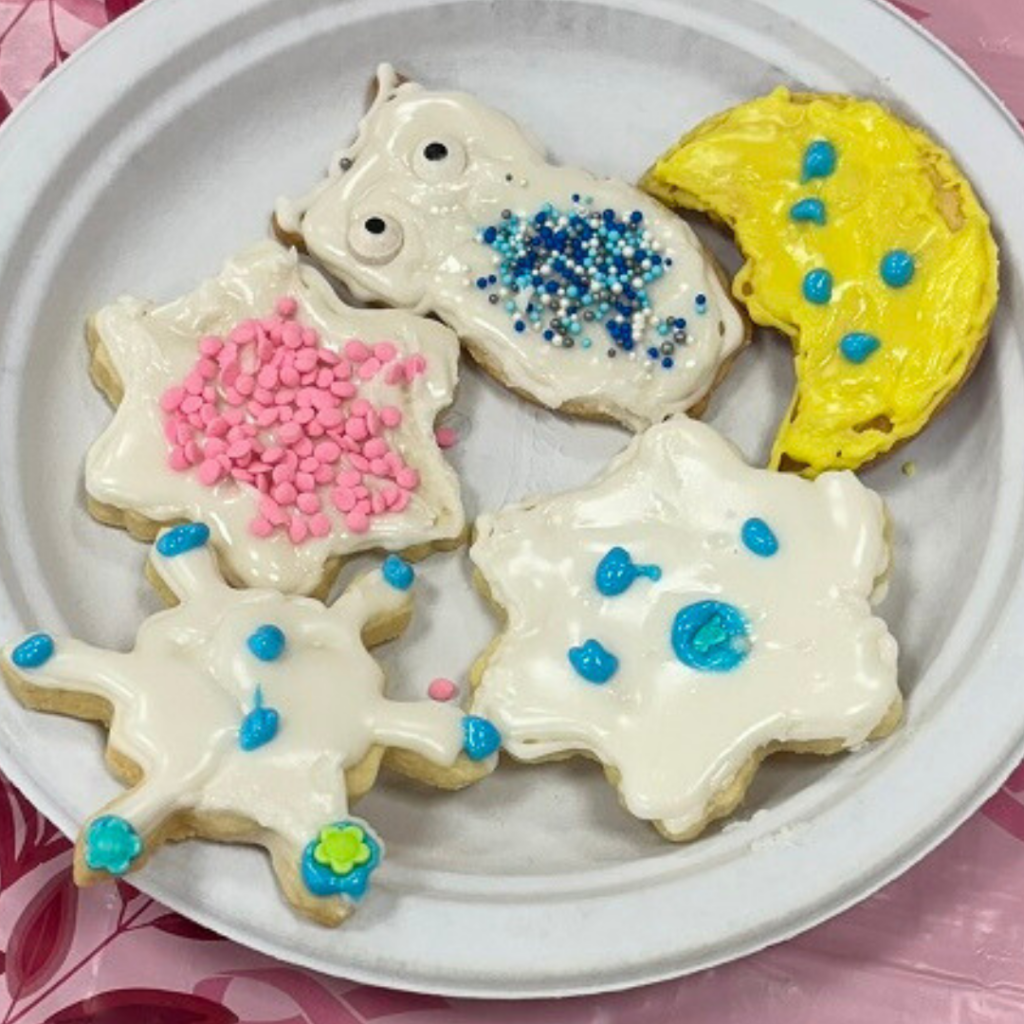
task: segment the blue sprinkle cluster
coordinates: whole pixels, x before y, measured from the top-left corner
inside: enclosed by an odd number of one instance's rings
[[[505,209],[498,224],[486,226],[477,234],[480,241],[495,251],[496,272],[476,279],[470,285],[488,293],[489,303],[503,305],[517,333],[534,332],[554,347],[588,349],[601,341],[602,332],[610,342],[606,355],[614,357],[620,352],[642,351],[667,370],[673,368],[678,347],[687,343],[686,319],[678,316],[659,317],[653,310],[650,290],[673,263],[659,252],[661,246],[645,226],[641,210],[621,214],[613,209],[595,210],[590,197],[573,196],[571,209],[562,210],[549,203],[532,216],[521,216]],[[697,312],[705,312],[707,299],[700,295]]]

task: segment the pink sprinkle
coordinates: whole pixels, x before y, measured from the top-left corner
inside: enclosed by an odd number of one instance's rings
[[[358,375],[361,380],[367,381],[372,379],[382,369],[382,365],[380,361],[374,357],[370,357],[359,367]]]
[[[354,470],[343,470],[338,474],[337,479],[340,486],[347,487],[354,487],[360,485],[362,480],[362,474]]]
[[[184,388],[180,386],[174,386],[166,390],[163,394],[160,401],[161,408],[165,413],[169,413],[173,412],[179,408],[186,396],[186,392]]]
[[[437,428],[435,432],[435,439],[439,448],[444,449],[448,449],[456,445],[459,439],[457,432],[453,428],[441,426]]]
[[[202,377],[198,371],[193,371],[184,379],[184,389],[189,395],[198,396],[202,394],[204,387],[204,382]]]
[[[249,527],[251,533],[255,536],[262,539],[270,537],[274,530],[274,525],[267,519],[261,516],[257,516],[250,522]]]
[[[271,492],[274,500],[280,505],[290,505],[294,503],[297,497],[296,487],[291,483],[286,481],[277,485]]]
[[[373,494],[371,498],[371,505],[372,511],[375,515],[379,515],[385,512],[387,507],[386,503],[382,496],[379,494]]]
[[[302,436],[301,426],[296,423],[290,422],[280,427],[278,431],[278,436],[283,443],[290,445],[295,444]]]
[[[317,413],[317,420],[326,430],[340,426],[344,421],[344,416],[339,409],[326,408]]]
[[[199,464],[202,459],[202,453],[200,447],[196,441],[188,441],[184,448],[184,453],[190,464],[195,465]]]
[[[309,519],[309,529],[311,534],[315,537],[321,538],[329,535],[331,531],[331,523],[328,517],[322,513],[316,513]]]
[[[358,398],[351,404],[351,413],[356,416],[361,417],[365,417],[372,407],[370,403],[365,398]]]
[[[354,509],[346,514],[345,519],[347,528],[354,533],[365,533],[369,527],[369,516],[363,511],[358,509]]]
[[[212,437],[207,440],[203,446],[204,455],[208,458],[213,458],[218,456],[227,452],[228,446],[223,439],[216,437]]]
[[[196,372],[205,380],[212,380],[216,378],[219,372],[219,368],[216,362],[207,358],[199,360],[196,365]]]
[[[184,451],[181,447],[174,447],[168,458],[168,463],[171,469],[180,472],[184,471],[190,468],[191,464]]]
[[[365,456],[372,459],[381,457],[386,454],[389,448],[386,442],[380,438],[372,438],[364,445],[363,452]]]
[[[317,485],[322,486],[329,484],[334,480],[334,472],[332,467],[328,465],[320,465],[317,470],[313,473],[314,479]]]
[[[307,538],[309,530],[305,520],[295,515],[291,520],[288,527],[288,535],[290,540],[296,545],[300,544]]]
[[[429,697],[433,700],[440,702],[448,702],[455,698],[458,693],[458,688],[454,682],[447,678],[439,677],[432,680],[428,686],[427,691]]]
[[[184,398],[181,404],[181,411],[188,415],[196,412],[203,406],[203,399],[197,395],[191,394]]]
[[[223,347],[223,342],[218,336],[210,335],[202,338],[199,343],[199,350],[202,355],[209,358],[215,358],[221,351]]]
[[[370,460],[370,470],[375,476],[382,477],[388,475],[389,466],[385,459],[379,457]]]
[[[352,369],[349,363],[339,358],[338,362],[334,365],[333,373],[336,379],[340,381],[345,381],[350,379],[352,375]]]
[[[405,378],[405,371],[401,363],[394,363],[387,371],[385,375],[385,381],[388,385],[395,386],[402,382]]]
[[[314,457],[321,463],[334,463],[339,459],[341,452],[339,446],[333,442],[329,441],[325,441],[316,445],[314,449]]]
[[[308,515],[312,515],[321,509],[320,499],[313,493],[306,492],[298,494],[296,501],[296,505],[300,511]]]
[[[287,322],[282,329],[282,342],[287,349],[299,349],[302,345],[302,330],[300,326],[293,322]]]
[[[281,383],[291,389],[297,388],[301,382],[301,375],[294,365],[284,364],[280,370],[279,375]]]
[[[369,461],[364,457],[353,452],[349,456],[349,460],[353,468],[363,473],[367,472],[369,469]]]
[[[297,472],[295,480],[295,484],[299,491],[311,493],[316,489],[316,480],[313,474],[302,472]]]
[[[336,381],[330,388],[331,393],[340,398],[346,399],[354,397],[357,392],[356,386],[347,381]]]
[[[350,512],[355,507],[356,501],[355,496],[349,488],[337,487],[331,494],[332,500],[338,510],[344,513]]]
[[[359,485],[353,488],[353,493],[357,499],[361,500],[367,498],[370,492],[365,485]]]
[[[413,490],[418,486],[420,481],[419,474],[414,468],[406,467],[396,474],[396,481],[400,487],[406,490]]]
[[[313,421],[316,416],[315,409],[308,407],[299,408],[292,418],[295,423],[305,426]]]
[[[261,515],[276,526],[284,525],[287,521],[287,516],[276,502],[270,496],[265,496],[260,500],[259,507]]]
[[[290,318],[296,314],[298,308],[298,304],[295,298],[290,296],[282,296],[276,301],[275,308],[279,315],[286,318]]]
[[[347,422],[345,428],[347,435],[357,441],[365,440],[368,432],[366,428],[365,420],[358,416],[352,416]]]
[[[381,342],[373,346],[373,355],[382,363],[388,363],[396,357],[397,353],[397,349],[395,345],[389,342]]]
[[[344,353],[347,358],[353,362],[362,363],[370,357],[370,350],[365,344],[353,338],[344,345]]]
[[[401,424],[403,417],[401,410],[394,406],[384,406],[379,413],[381,420],[385,426],[392,429],[397,427]]]
[[[243,322],[233,328],[229,335],[230,340],[237,345],[245,345],[255,340],[256,334],[254,327],[250,322]]]
[[[199,480],[206,486],[213,486],[222,478],[224,471],[220,463],[214,459],[207,459],[200,464],[198,471]]]

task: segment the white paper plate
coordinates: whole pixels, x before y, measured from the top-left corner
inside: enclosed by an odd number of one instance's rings
[[[908,722],[890,741],[832,763],[791,759],[766,766],[752,790],[745,819],[687,846],[672,846],[623,812],[591,763],[504,769],[473,790],[453,797],[384,783],[359,808],[386,836],[390,855],[372,897],[352,922],[336,933],[302,922],[282,903],[259,852],[194,843],[163,851],[138,879],[148,892],[221,932],[287,960],[362,980],[446,994],[538,996],[619,988],[676,975],[744,954],[806,928],[856,901],[919,859],[990,793],[1024,747],[1024,596],[1020,591],[1024,416],[1020,277],[1022,139],[1012,119],[956,59],[896,14],[871,0],[619,0],[488,2],[484,0],[155,0],[78,55],[26,103],[0,135],[0,516],[1,636],[41,625],[109,645],[126,645],[156,601],[141,577],[144,547],[88,518],[81,488],[82,456],[110,414],[87,380],[81,324],[88,310],[124,291],[169,299],[217,269],[223,257],[265,233],[273,199],[306,187],[357,122],[372,67],[383,58],[430,84],[464,87],[516,115],[550,143],[558,158],[631,179],[679,133],[706,115],[783,83],[880,96],[952,147],[994,214],[1003,247],[1005,296],[990,350],[964,393],[919,442],[865,478],[888,498],[898,528],[896,576],[884,611],[901,643]],[[455,452],[471,511],[584,481],[625,441],[614,429],[571,424],[527,407],[468,370],[455,417],[465,440]],[[0,764],[45,813],[68,832],[117,789],[101,764],[101,732],[82,723],[25,713],[0,686]],[[386,658],[411,695],[437,673],[459,677],[492,633],[490,617],[470,589],[463,554],[434,558],[423,567],[418,621]],[[741,361],[714,401],[711,422],[763,460],[791,380],[786,344],[766,336]],[[903,458],[918,463],[912,481],[899,473]]]

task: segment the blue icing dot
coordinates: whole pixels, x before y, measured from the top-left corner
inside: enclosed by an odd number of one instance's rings
[[[405,591],[410,588],[414,581],[415,575],[412,566],[398,556],[392,554],[387,557],[382,566],[382,573],[386,582],[396,589]]]
[[[280,720],[279,712],[273,708],[264,707],[259,702],[242,720],[239,733],[239,747],[245,751],[251,751],[263,746],[274,739],[278,731]]]
[[[878,338],[871,334],[859,332],[851,332],[844,336],[840,343],[840,349],[845,358],[854,364],[861,364],[867,359],[879,348],[881,343]]]
[[[826,140],[818,140],[808,145],[803,158],[802,169],[802,180],[806,182],[814,178],[822,178],[830,176],[834,172],[837,161],[837,154],[834,145]]]
[[[897,249],[889,252],[883,257],[880,266],[880,274],[884,282],[892,288],[902,288],[912,280],[916,269],[914,258],[904,250]]]
[[[762,557],[769,557],[777,553],[780,545],[775,534],[768,524],[762,519],[754,517],[746,520],[741,528],[741,537],[744,544],[751,552]]]
[[[706,600],[683,607],[677,614],[673,623],[671,641],[675,653],[684,664],[699,671],[710,672],[724,672],[736,669],[747,657],[751,646],[746,620],[740,611],[730,604],[713,600]]]
[[[619,546],[610,549],[599,563],[595,575],[595,584],[600,593],[606,596],[617,596],[628,590],[638,577],[645,577],[657,582],[661,577],[661,568],[655,565],[639,565],[634,563],[627,550]]]
[[[790,214],[792,220],[799,222],[813,222],[823,227],[826,222],[826,211],[824,202],[816,198],[807,198],[799,201],[791,207]]]
[[[370,850],[370,858],[363,864],[355,867],[345,874],[336,874],[328,864],[322,864],[316,860],[314,853],[320,842],[319,838],[313,839],[306,847],[302,856],[301,873],[308,890],[314,895],[324,897],[339,895],[358,901],[367,890],[372,872],[377,868],[383,856],[383,847],[378,837],[364,821],[346,820],[335,824],[340,828],[355,825],[363,832],[363,841]]]
[[[588,639],[582,646],[569,648],[568,659],[575,671],[589,683],[603,684],[609,681],[618,669],[619,661],[615,655],[608,651],[595,639]]]
[[[124,875],[143,850],[143,842],[132,824],[123,818],[115,815],[105,815],[93,820],[87,830],[85,842],[85,861],[89,868],[95,871],[101,870],[117,876]]]
[[[22,668],[38,668],[47,662],[53,654],[55,649],[54,639],[47,633],[36,633],[26,638],[17,645],[11,655],[11,659],[15,666]]]
[[[492,722],[480,716],[468,715],[462,719],[463,731],[463,748],[470,760],[475,761],[483,760],[498,750],[501,742],[501,737],[498,729]]]
[[[286,644],[286,638],[284,633],[278,626],[271,624],[265,624],[258,627],[247,639],[247,645],[251,653],[261,661],[270,662],[279,658],[284,651]]]
[[[808,302],[820,305],[827,304],[832,296],[833,281],[831,273],[824,269],[815,269],[807,273],[803,281],[803,293]]]
[[[156,549],[162,555],[169,558],[174,557],[203,546],[208,542],[210,534],[209,527],[202,523],[189,523],[175,527],[160,537],[156,543]]]

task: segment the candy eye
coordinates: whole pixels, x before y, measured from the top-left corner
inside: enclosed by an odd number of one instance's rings
[[[415,174],[422,180],[429,183],[438,183],[454,181],[462,174],[466,165],[466,153],[461,143],[449,136],[435,136],[429,138],[418,146],[413,156],[412,166]]]
[[[368,264],[384,264],[390,262],[396,256],[403,246],[404,237],[401,225],[393,218],[384,214],[371,214],[354,222],[350,228],[348,241],[351,249],[359,260]]]

